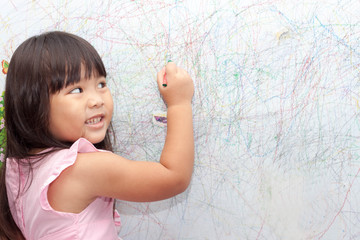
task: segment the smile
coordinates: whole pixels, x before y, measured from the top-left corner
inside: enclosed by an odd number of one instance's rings
[[[91,125],[96,124],[100,122],[101,122],[102,118],[103,117],[95,117],[97,118],[93,118],[86,121],[85,123]]]

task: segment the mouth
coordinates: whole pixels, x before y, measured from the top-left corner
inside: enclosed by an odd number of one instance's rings
[[[93,125],[97,124],[101,122],[103,118],[103,116],[95,116],[97,117],[93,117],[85,121],[85,124],[89,125]]]

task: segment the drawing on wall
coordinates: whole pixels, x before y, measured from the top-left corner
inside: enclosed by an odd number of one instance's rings
[[[4,93],[6,92],[2,91],[2,93],[0,97],[0,168],[2,165],[4,158],[6,142],[6,135],[4,123]],[[2,60],[1,65],[2,63],[2,72],[3,74],[7,74],[7,71],[9,66],[9,62],[5,60]]]
[[[7,74],[9,63],[5,60],[4,60],[1,62],[2,66],[2,70],[3,74]]]
[[[120,237],[127,239],[360,239],[360,123],[359,118],[360,102],[360,2],[351,0],[291,1],[182,0],[168,1],[65,1],[61,0],[9,1],[0,10],[0,59],[10,59],[13,52],[20,43],[32,35],[51,30],[69,31],[85,38],[98,50],[104,61],[115,102],[114,125],[117,137],[116,152],[129,159],[155,161],[159,158],[166,133],[166,108],[157,89],[156,74],[169,59],[188,70],[194,81],[195,93],[193,101],[195,148],[195,165],[193,179],[187,191],[171,199],[152,203],[116,202],[123,222]],[[0,83],[5,83],[5,75],[1,74]]]

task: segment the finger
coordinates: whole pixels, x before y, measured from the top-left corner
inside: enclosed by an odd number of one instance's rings
[[[171,75],[176,74],[178,69],[177,65],[173,62],[168,62],[165,67],[165,70],[167,75]]]

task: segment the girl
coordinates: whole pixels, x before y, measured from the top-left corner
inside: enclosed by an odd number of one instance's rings
[[[118,239],[116,228],[119,224],[117,216],[114,217],[113,204],[114,198],[130,201],[155,201],[171,197],[184,191],[190,182],[193,167],[194,149],[191,101],[194,89],[192,81],[187,72],[170,62],[157,75],[158,88],[167,106],[167,135],[159,163],[128,160],[111,152],[112,129],[111,124],[113,105],[112,97],[106,83],[106,72],[102,61],[95,49],[84,39],[65,32],[49,32],[29,39],[20,45],[14,53],[11,59],[6,80],[5,97],[5,124],[7,135],[5,161],[1,170],[0,191],[0,235],[2,239]],[[161,86],[165,73],[168,81],[168,87]]]

